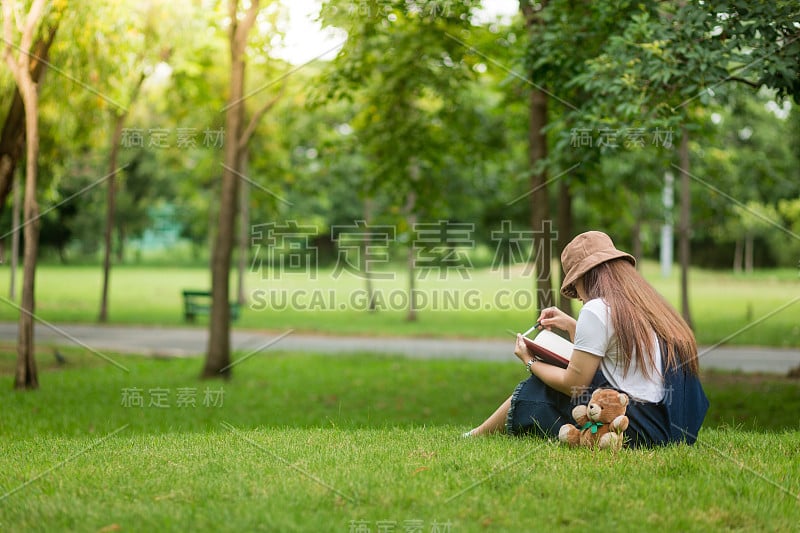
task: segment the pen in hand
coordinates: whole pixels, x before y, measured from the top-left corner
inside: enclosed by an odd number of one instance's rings
[[[523,337],[527,337],[527,335],[538,328],[539,328],[540,324],[540,322],[537,322],[537,323],[524,333],[522,335]]]

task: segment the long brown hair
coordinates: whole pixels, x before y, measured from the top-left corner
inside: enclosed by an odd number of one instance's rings
[[[631,263],[623,259],[616,259],[596,265],[584,275],[583,281],[587,299],[603,298],[610,308],[611,320],[618,342],[623,365],[623,375],[629,371],[633,352],[637,354],[636,367],[646,377],[650,378],[650,371],[655,365],[652,349],[654,332],[661,343],[665,369],[678,369],[685,366],[692,374],[697,374],[699,369],[696,340],[692,331],[684,320],[670,304],[644,279]]]

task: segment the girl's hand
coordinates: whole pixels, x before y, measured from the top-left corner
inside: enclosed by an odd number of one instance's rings
[[[549,307],[542,310],[538,319],[538,321],[542,327],[550,330],[554,327],[568,332],[573,339],[576,325],[576,320],[561,310],[556,307]]]
[[[527,364],[533,358],[524,342],[522,335],[518,333],[515,348],[514,354],[518,357],[523,364]]]

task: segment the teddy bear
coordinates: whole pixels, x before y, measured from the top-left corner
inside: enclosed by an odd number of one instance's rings
[[[568,424],[563,425],[559,431],[559,440],[573,447],[579,446],[597,447],[601,449],[609,448],[616,451],[622,447],[623,441],[623,432],[628,428],[629,420],[625,414],[629,399],[627,395],[611,389],[596,389],[592,394],[588,405],[578,405],[573,409],[572,414],[578,425]]]

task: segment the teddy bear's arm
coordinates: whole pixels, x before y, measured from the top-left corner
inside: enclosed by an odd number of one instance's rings
[[[615,418],[610,425],[610,428],[614,431],[619,432],[623,432],[628,428],[629,422],[628,417],[624,415],[620,415]]]
[[[573,409],[572,414],[574,420],[576,420],[578,428],[579,428],[589,421],[589,418],[587,414],[588,409],[586,405],[578,405]]]

